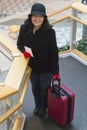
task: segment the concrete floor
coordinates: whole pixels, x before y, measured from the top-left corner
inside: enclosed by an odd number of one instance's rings
[[[66,126],[61,126],[57,124],[54,120],[46,115],[45,117],[39,118],[38,116],[34,116],[33,112],[34,106],[34,102],[31,90],[31,85],[30,83],[27,89],[23,105],[23,110],[26,115],[25,125],[24,126],[24,130],[86,130],[87,128],[87,100],[86,102],[87,98],[87,66],[84,65],[72,57],[70,56],[65,58],[60,58],[59,65],[60,63],[60,65],[61,83],[65,85],[72,90],[75,94],[75,105],[74,118],[71,124],[67,124]]]

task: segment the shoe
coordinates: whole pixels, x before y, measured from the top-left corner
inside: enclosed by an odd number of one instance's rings
[[[40,108],[39,107],[35,107],[34,112],[35,115],[38,115],[39,113]]]
[[[41,117],[45,115],[46,115],[47,111],[46,113],[46,109],[40,109],[39,112],[39,116]]]

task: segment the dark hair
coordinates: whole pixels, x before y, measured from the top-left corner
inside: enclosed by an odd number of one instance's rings
[[[44,20],[42,26],[41,25],[41,30],[46,31],[53,26],[51,25],[50,24],[48,20],[46,15],[45,17],[44,15]],[[24,21],[24,25],[26,29],[33,29],[34,25],[32,24],[31,19],[32,15],[31,15]]]

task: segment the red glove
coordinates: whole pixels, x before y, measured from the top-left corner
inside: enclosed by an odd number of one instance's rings
[[[23,54],[25,58],[30,58],[31,57],[30,53],[29,53],[26,51],[24,51]]]
[[[53,80],[56,81],[60,78],[60,74],[54,74],[53,76]]]

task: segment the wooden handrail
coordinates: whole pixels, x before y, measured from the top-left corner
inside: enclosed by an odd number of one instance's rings
[[[22,56],[18,57],[15,58],[12,63],[11,67],[7,76],[6,77],[5,81],[5,85],[16,89],[18,91],[20,87],[21,82],[26,69],[28,63],[28,59],[24,58],[23,54]]]
[[[74,54],[86,62],[87,62],[87,55],[86,55],[82,53],[78,50],[76,49],[71,49],[73,50],[68,50],[60,52],[59,51],[59,56],[61,56],[63,54],[67,54],[67,52],[70,56],[71,53]]]
[[[13,107],[7,111],[7,112],[0,116],[0,123],[1,123],[7,119],[9,117],[15,112],[22,106],[25,93],[28,85],[31,72],[31,68],[29,68],[27,76],[25,80],[22,92],[19,100],[18,104],[17,104]]]
[[[15,58],[10,69],[8,74],[7,75],[6,80],[5,78],[4,84],[1,84],[0,91],[0,100],[2,100],[9,96],[10,96],[18,92],[20,88],[20,85],[22,81],[23,76],[27,67],[28,60],[26,60],[23,56],[21,57],[19,57]],[[21,67],[18,67],[19,66]]]
[[[11,54],[18,53],[20,56],[20,51],[18,50],[16,45],[11,43],[9,39],[8,41],[0,32],[0,45],[8,51],[6,52],[9,52]]]
[[[19,102],[22,103],[23,103],[24,98],[25,94],[29,81],[32,69],[29,67],[28,70],[28,75],[25,81],[24,86],[22,92],[20,96]]]
[[[13,126],[12,130],[21,130],[21,128],[23,124],[23,118],[19,117],[17,117]]]
[[[87,14],[87,5],[83,4],[80,2],[76,2],[72,4],[71,3],[71,8],[76,10],[79,11],[80,11]]]
[[[22,105],[23,104],[19,103],[12,108],[2,115],[0,117],[0,123],[1,123],[7,119],[9,117],[21,107]]]
[[[48,17],[51,17],[64,11],[71,8],[71,4],[69,5],[68,5],[62,8],[57,10],[52,13],[48,14]]]
[[[71,8],[72,9],[77,9],[75,10],[80,11],[87,14],[87,5],[85,5],[80,2],[75,2],[75,3],[68,5],[67,6],[62,8],[59,10],[57,10],[52,13],[48,15],[49,18],[64,11]],[[68,16],[64,16],[56,20],[51,22],[51,24],[56,24],[54,23],[60,22],[66,19],[70,18],[82,24],[87,26],[87,22],[83,21],[83,20],[71,15],[66,15]]]
[[[87,22],[84,21],[74,16],[70,16],[68,17],[82,24],[87,26]]]
[[[10,55],[12,51],[10,50],[12,49],[10,49],[6,46],[0,41],[0,46],[4,48]]]
[[[13,130],[17,130],[19,127],[19,130],[20,130],[21,127],[23,122],[23,118],[19,117],[16,118],[13,128],[11,129]],[[19,100],[20,103],[23,103],[24,98],[27,87],[25,86],[28,86],[28,79],[29,81],[30,76],[30,74],[27,80],[27,82],[25,82],[25,85],[24,85],[22,93]],[[31,74],[31,69],[29,67],[30,72]]]
[[[16,89],[11,87],[5,86],[5,83],[3,87],[2,85],[0,88],[0,101],[8,97],[9,96],[10,96],[16,93],[18,91]]]
[[[83,54],[83,53],[76,49],[74,49],[70,51],[74,54],[75,54],[86,62],[87,62],[87,55]]]
[[[64,21],[64,20],[69,18],[69,16],[65,15],[67,16],[64,16],[56,20],[51,22],[51,25],[55,24],[59,22]]]
[[[74,16],[70,16],[72,15],[68,16],[70,15],[66,16],[68,15],[64,16],[56,20],[51,22],[52,25],[59,22],[64,21],[64,20],[69,18],[74,20],[82,24],[87,26],[87,22],[84,21]]]

